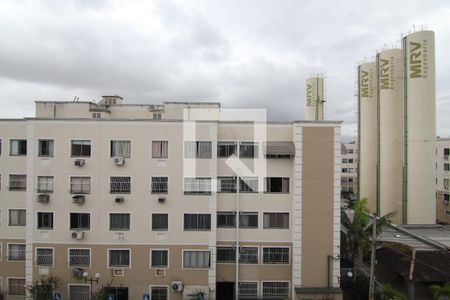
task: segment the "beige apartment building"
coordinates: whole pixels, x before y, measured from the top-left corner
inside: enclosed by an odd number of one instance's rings
[[[358,190],[357,186],[358,182],[357,172],[358,160],[358,153],[357,144],[354,142],[350,142],[348,143],[344,143],[342,149],[342,164],[341,187],[342,193],[349,194],[357,194]]]
[[[450,183],[450,138],[437,138],[436,143],[436,213],[437,223],[450,224]]]
[[[120,96],[104,96],[100,102],[61,102],[37,101],[35,118],[0,119],[0,287],[5,299],[25,299],[26,287],[44,276],[57,276],[61,281],[54,292],[62,299],[89,299],[91,294],[103,287],[116,300],[133,299],[190,299],[201,292],[206,299],[235,299],[236,287],[240,299],[341,299],[339,276],[341,151],[340,122],[325,121],[313,122],[302,121],[276,122],[225,120],[219,103],[193,102],[166,102],[161,105],[126,105]],[[98,283],[88,281],[98,277]]]

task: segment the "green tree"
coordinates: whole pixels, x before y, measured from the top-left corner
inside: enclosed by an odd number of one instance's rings
[[[450,299],[450,285],[449,283],[445,283],[445,284],[441,286],[439,285],[433,285],[430,287],[432,294],[433,300],[446,300]]]
[[[391,286],[390,285],[386,285],[380,293],[381,299],[382,300],[408,300],[408,297]]]
[[[60,279],[55,276],[51,275],[47,277],[43,275],[40,280],[38,280],[31,286],[28,289],[31,299],[36,300],[52,300],[53,298],[54,291],[57,287]]]

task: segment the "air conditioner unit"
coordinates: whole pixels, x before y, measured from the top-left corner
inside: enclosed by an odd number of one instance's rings
[[[83,276],[84,270],[80,268],[76,268],[72,270],[72,276],[78,278],[83,278]]]
[[[183,290],[183,286],[182,281],[172,281],[171,283],[171,287],[174,291],[178,292],[182,292]]]
[[[124,165],[125,161],[123,157],[114,157],[113,159],[113,163],[116,165],[120,166]]]
[[[155,272],[155,276],[158,277],[164,277],[166,274],[165,269],[156,269]]]
[[[73,239],[82,240],[84,236],[84,232],[82,231],[73,231],[71,234],[71,236]]]
[[[158,202],[160,203],[164,203],[166,201],[166,197],[164,196],[160,196],[162,197],[158,197]]]
[[[77,159],[74,161],[74,165],[77,166],[81,167],[85,165],[85,160],[83,159]]]
[[[117,196],[115,199],[115,203],[123,203],[124,201],[124,197],[122,196]]]
[[[37,198],[37,201],[40,203],[48,203],[50,199],[50,195],[46,194],[39,194]]]
[[[116,277],[123,277],[124,275],[124,269],[122,269],[114,268],[113,271],[113,276]]]
[[[83,195],[76,195],[72,197],[73,201],[73,203],[79,204],[83,204],[85,201],[85,196]]]

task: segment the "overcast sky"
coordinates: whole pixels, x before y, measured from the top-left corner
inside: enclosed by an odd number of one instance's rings
[[[126,103],[159,103],[163,101],[220,101],[225,108],[247,107],[268,109],[268,118],[272,120],[298,120],[304,118],[305,80],[312,73],[323,73],[326,78],[326,119],[344,120],[343,133],[350,136],[356,134],[356,66],[363,60],[373,58],[377,51],[385,47],[399,46],[400,34],[413,29],[413,25],[425,25],[436,33],[437,113],[437,134],[450,137],[450,1],[374,1],[227,0],[220,1],[206,0],[109,1],[105,0],[39,1],[1,0],[0,5],[0,118],[14,118],[34,115],[34,100],[60,100],[71,101],[77,95],[82,101],[99,100],[103,94],[118,94],[125,98]]]

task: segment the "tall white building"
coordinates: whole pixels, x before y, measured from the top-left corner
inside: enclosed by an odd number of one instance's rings
[[[450,198],[450,138],[438,138],[436,142],[436,209],[437,222],[440,223],[450,224],[450,204],[449,206]]]

